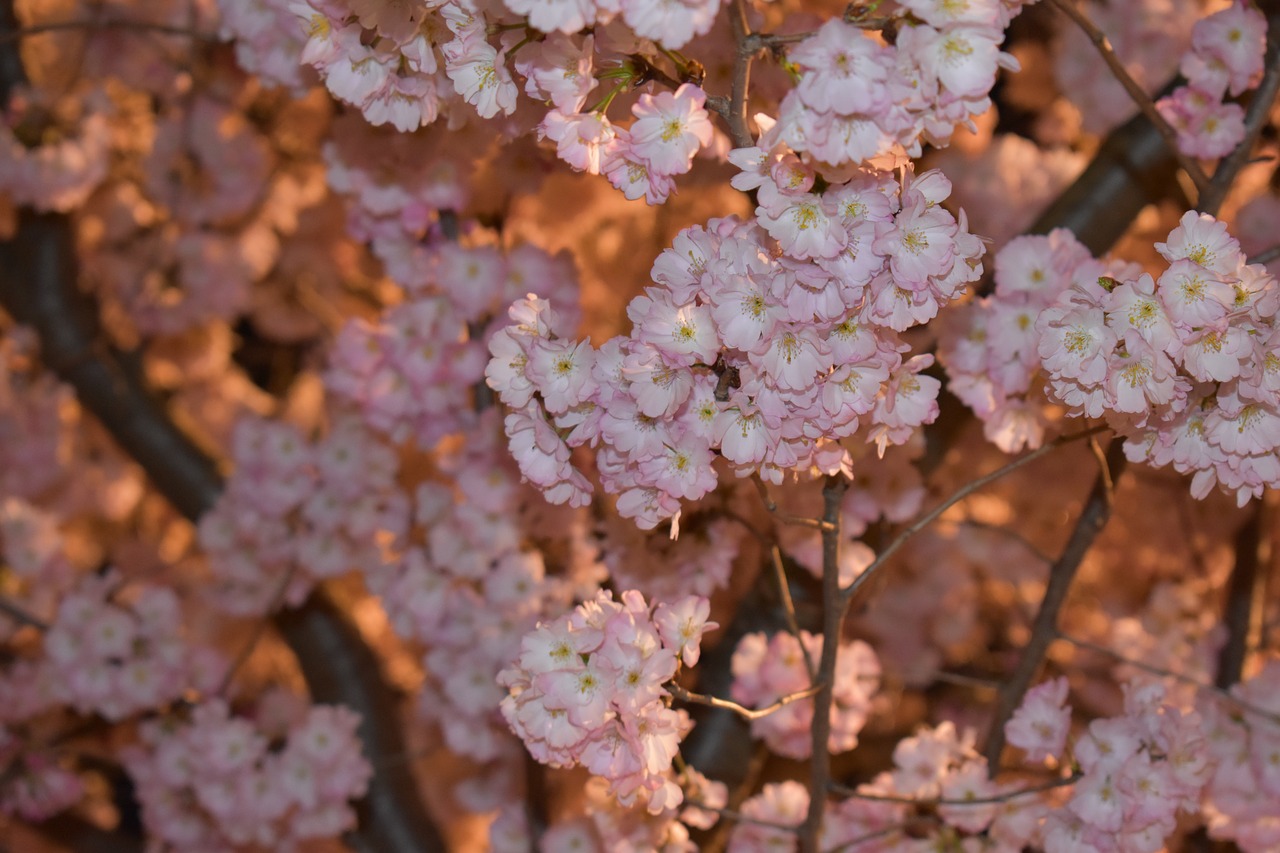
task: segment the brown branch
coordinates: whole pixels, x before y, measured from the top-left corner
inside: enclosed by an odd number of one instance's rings
[[[1261,600],[1265,587],[1266,572],[1259,570],[1270,562],[1270,540],[1264,533],[1268,527],[1264,519],[1268,514],[1266,504],[1260,499],[1251,509],[1235,540],[1235,561],[1227,585],[1222,622],[1227,630],[1227,639],[1219,654],[1215,684],[1225,690],[1240,680],[1251,644],[1260,632]]]
[[[789,633],[796,639],[802,653],[811,685],[817,682],[817,670],[808,647],[803,643],[788,579],[786,573],[781,550],[775,543],[770,549],[771,563]]]
[[[935,520],[949,508],[986,485],[1020,468],[1059,447],[1083,438],[1095,435],[1106,428],[1099,426],[1077,433],[1061,437],[1008,463],[995,471],[969,482],[909,525],[886,547],[878,554],[876,558],[840,595],[846,601],[851,600],[907,541]]]
[[[1039,784],[1017,789],[1000,794],[983,797],[963,798],[916,798],[903,796],[863,792],[851,787],[835,784],[829,786],[832,792],[847,798],[878,802],[895,803],[930,808],[953,806],[988,805],[1006,803],[1018,798],[1073,785],[1084,775],[1078,771],[1068,776],[1055,779]]]
[[[33,627],[43,632],[49,629],[49,623],[32,614],[22,607],[5,597],[0,596],[0,614],[21,625]]]
[[[992,773],[998,766],[1005,743],[1004,727],[1033,681],[1053,640],[1058,636],[1057,621],[1073,580],[1085,555],[1109,518],[1112,510],[1112,491],[1109,487],[1122,472],[1126,464],[1122,438],[1113,438],[1106,452],[1104,469],[1097,477],[1072,534],[1057,561],[1050,569],[1046,590],[1032,627],[1032,632],[1013,675],[999,692],[996,711],[988,734],[984,752]]]
[[[820,519],[789,514],[781,512],[778,505],[772,498],[764,481],[757,475],[753,475],[751,479],[766,509],[779,523],[794,526],[806,527],[821,531],[830,530],[830,523],[824,519]]]
[[[762,719],[795,702],[810,698],[819,692],[821,686],[812,686],[804,690],[789,694],[762,708],[750,709],[736,702],[690,691],[675,683],[671,683],[666,687],[672,696],[682,701],[729,711],[748,721]]]
[[[829,526],[822,531],[822,580],[823,608],[822,649],[817,674],[818,691],[811,725],[810,804],[799,838],[802,853],[818,853],[827,792],[831,779],[831,757],[829,743],[836,668],[843,624],[849,600],[840,594],[839,584],[841,529],[841,506],[850,482],[840,474],[826,477],[823,493],[824,509],[823,519]]]
[[[96,306],[76,290],[78,272],[70,222],[66,216],[23,211],[13,238],[0,244],[0,305],[39,334],[43,361],[74,389],[81,404],[98,418],[125,452],[138,462],[158,489],[184,515],[194,521],[214,505],[223,485],[213,462],[180,431],[119,354],[106,345],[98,325]],[[282,614],[276,618],[307,677],[315,701],[346,704],[362,714],[360,735],[371,758],[404,752],[395,699],[378,670],[376,658],[338,608],[317,592],[299,612]],[[380,768],[360,808],[369,816],[355,832],[357,847],[373,851],[444,850],[443,843],[430,822],[407,770]],[[335,662],[359,661],[344,668]]]
[[[1104,33],[1069,0],[1049,0],[1053,5],[1076,23],[1094,45],[1104,61],[1138,108],[1159,133],[1201,194],[1209,187],[1209,179],[1196,161],[1183,153],[1177,146],[1177,133],[1158,111],[1154,102],[1132,77],[1119,59]]]

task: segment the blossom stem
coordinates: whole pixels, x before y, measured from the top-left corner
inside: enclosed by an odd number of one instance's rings
[[[1055,7],[1073,21],[1086,35],[1096,48],[1104,61],[1139,109],[1158,131],[1192,181],[1199,193],[1205,193],[1209,187],[1209,178],[1195,160],[1181,152],[1177,144],[1177,133],[1158,111],[1153,100],[1132,77],[1116,54],[1105,34],[1082,12],[1069,0],[1049,0]]]
[[[219,697],[224,697],[235,675],[251,655],[261,639],[267,625],[269,616],[279,610],[283,603],[285,595],[294,576],[297,563],[291,563],[283,575],[263,616],[256,620],[247,639],[234,660],[228,667],[214,694]]]

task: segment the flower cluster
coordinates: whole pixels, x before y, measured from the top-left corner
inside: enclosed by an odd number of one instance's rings
[[[210,690],[216,683],[224,666],[212,649],[189,646],[182,638],[183,619],[177,597],[170,588],[138,584],[117,595],[120,577],[115,573],[85,577],[62,599],[55,616],[42,638],[42,657],[10,668],[0,685],[0,695],[6,700],[0,710],[0,719],[19,720],[52,706],[66,703],[82,713],[96,713],[116,722],[138,711],[161,706],[179,698],[187,689]]]
[[[824,639],[801,630],[799,640],[790,633],[780,632],[770,637],[763,633],[749,633],[739,641],[732,658],[731,668],[734,678],[730,692],[735,700],[749,707],[765,707],[808,688],[812,684],[807,661],[818,663]],[[834,689],[830,716],[831,728],[828,745],[832,753],[848,752],[857,745],[859,733],[867,722],[873,694],[879,689],[880,665],[874,651],[862,640],[840,643],[833,677]],[[772,751],[783,756],[800,759],[810,757],[812,749],[811,729],[814,716],[814,700],[804,699],[786,704],[767,715],[751,722],[752,735],[763,739]]]
[[[473,337],[492,310],[529,291],[560,294],[576,286],[575,277],[565,261],[527,244],[507,254],[491,247],[465,248],[450,243],[418,256],[429,271],[406,286],[411,299],[387,311],[376,322],[355,320],[345,324],[333,346],[326,385],[337,397],[352,402],[366,425],[400,445],[411,440],[427,450],[445,436],[474,427],[473,389],[483,377],[486,360],[482,333]]]
[[[1154,684],[1126,690],[1124,715],[1092,721],[1087,732],[1072,745],[1072,754],[1083,776],[1075,785],[1065,808],[1049,812],[1041,829],[1046,853],[1086,849],[1156,853],[1176,828],[1176,813],[1198,809],[1201,791],[1213,771],[1199,713],[1182,711],[1163,702],[1163,686]]]
[[[1115,278],[1136,277],[1140,271],[1132,265],[1096,262],[1087,249],[1065,229],[1057,229],[1047,236],[1024,236],[1013,239],[996,255],[994,266],[995,293],[954,307],[946,316],[938,354],[949,375],[948,390],[962,400],[982,420],[985,436],[1007,454],[1041,445],[1050,422],[1043,397],[1036,320],[1044,310],[1076,283],[1087,284],[1105,275]]]
[[[1143,0],[1123,4],[1086,0],[1078,6],[1104,34],[1129,75],[1148,95],[1154,95],[1178,70],[1179,60],[1189,46],[1191,30],[1203,12],[1203,4],[1197,0]],[[1077,108],[1084,131],[1094,134],[1104,134],[1138,112],[1133,99],[1105,62],[1099,61],[1097,49],[1085,32],[1077,26],[1064,26],[1056,39],[1054,74],[1057,87]]]
[[[436,121],[460,100],[471,106],[482,119],[515,112],[519,89],[507,65],[514,46],[525,44],[513,30],[529,29],[566,36],[618,18],[638,36],[675,50],[711,28],[721,0],[695,0],[665,5],[651,0],[623,0],[619,3],[598,4],[589,0],[553,4],[531,0],[507,0],[505,9],[495,6],[482,11],[467,3],[416,4],[410,3],[383,4],[364,0],[308,0],[291,4],[292,11],[300,18],[307,38],[300,52],[301,62],[317,69],[333,96],[360,109],[366,120],[375,125],[390,124],[402,131],[411,131]],[[536,90],[542,82],[526,72],[527,87]],[[581,83],[588,91],[593,84],[589,68]],[[490,34],[499,32],[496,45]],[[593,50],[588,38],[587,55]]]
[[[638,590],[653,600],[674,600],[684,594],[708,596],[729,585],[734,563],[740,554],[746,533],[742,525],[726,518],[695,513],[684,518],[677,543],[662,537],[652,537],[625,519],[607,515],[603,525],[602,560],[613,583],[619,587]]]
[[[787,59],[799,76],[798,85],[780,102],[777,138],[796,151],[827,164],[860,164],[899,149],[919,157],[922,140],[941,146],[948,142],[955,127],[990,108],[989,94],[999,68],[1018,69],[1016,60],[999,50],[1007,25],[1023,3],[988,0],[960,4],[933,0],[911,0],[901,3],[905,13],[893,44],[888,45],[838,16],[824,23],[814,36],[789,49]]]
[[[35,822],[42,821],[78,802],[83,794],[83,785],[79,776],[63,765],[56,756],[46,750],[33,748],[8,729],[0,725],[0,814],[15,815],[24,820]]]
[[[1156,280],[1147,274],[1122,280],[1108,276],[1078,281],[1041,314],[1035,324],[1036,345],[1053,397],[1068,406],[1072,414],[1106,418],[1109,424],[1128,439],[1125,448],[1130,459],[1193,473],[1192,494],[1202,498],[1216,484],[1243,504],[1261,493],[1266,485],[1280,483],[1280,334],[1274,320],[1280,304],[1280,288],[1262,266],[1249,264],[1224,224],[1207,215],[1188,212],[1157,250],[1171,264]]]
[[[662,204],[674,190],[674,176],[690,171],[695,154],[712,143],[715,132],[705,107],[706,94],[698,87],[687,83],[679,86],[674,93],[642,94],[632,108],[634,119],[629,128],[613,125],[603,112],[581,113],[581,97],[566,110],[552,109],[539,127],[539,134],[557,143],[557,155],[576,169],[593,174],[603,174],[629,199],[645,198],[649,204]]]
[[[147,829],[153,838],[182,849],[225,851],[251,846],[284,851],[306,849],[310,840],[334,837],[355,824],[355,815],[348,802],[363,795],[373,771],[356,736],[359,716],[339,705],[298,708],[284,720],[254,719],[232,715],[224,701],[214,700],[196,706],[186,719],[163,718],[147,722],[139,728],[140,743],[124,752],[124,763],[135,785]]]
[[[563,613],[575,596],[592,595],[602,574],[593,549],[587,543],[589,528],[579,513],[537,502],[531,488],[523,485],[503,445],[495,409],[480,417],[464,443],[438,448],[433,461],[446,479],[423,482],[414,492],[414,521],[424,540],[380,565],[362,567],[367,585],[380,599],[398,635],[427,646],[423,662],[427,677],[418,706],[423,718],[439,725],[448,748],[484,763],[509,754],[513,739],[498,710],[504,694],[495,678],[519,652],[522,637],[541,619]],[[522,515],[522,506],[539,510],[537,519]],[[561,559],[548,561],[547,554],[563,554]]]
[[[381,564],[386,550],[400,545],[409,530],[411,511],[407,494],[394,486],[399,462],[394,452],[352,417],[338,421],[325,437],[310,443],[296,428],[281,422],[243,420],[235,427],[233,452],[236,467],[216,505],[200,519],[199,537],[215,578],[217,604],[235,614],[262,614],[273,606],[299,604],[320,579],[336,576],[356,567]]]
[[[523,474],[554,502],[586,503],[591,486],[570,461],[571,446],[598,445],[597,466],[605,490],[619,495],[618,511],[647,529],[679,515],[682,501],[697,500],[715,488],[719,476],[713,461],[721,456],[739,476],[758,475],[777,484],[786,472],[846,471],[852,458],[839,441],[856,433],[863,417],[871,423],[867,436],[881,448],[902,443],[937,414],[938,381],[922,374],[932,356],[902,357],[909,349],[895,333],[926,321],[981,273],[981,243],[938,204],[949,195],[949,183],[939,173],[905,174],[900,184],[885,173],[858,172],[846,181],[812,193],[818,176],[791,155],[768,166],[768,157],[755,157],[756,168],[741,176],[761,192],[757,223],[726,219],[683,231],[652,267],[654,285],[627,307],[633,331],[594,350],[588,341],[570,340],[547,301],[531,298],[513,305],[510,325],[492,338],[488,382],[512,410],[505,427]]]
[[[1025,751],[1027,762],[1037,763],[1062,753],[1070,729],[1071,709],[1065,705],[1069,691],[1069,684],[1064,676],[1033,687],[1025,694],[1021,703],[1005,726],[1005,732],[1008,743]]]
[[[1227,156],[1245,137],[1244,110],[1239,104],[1223,102],[1227,95],[1234,97],[1257,86],[1262,77],[1267,28],[1266,16],[1242,0],[1238,0],[1230,6],[1196,22],[1192,31],[1191,49],[1183,58],[1179,71],[1189,82],[1156,104],[1160,112],[1178,132],[1177,145],[1183,152],[1193,157],[1214,158]]]
[[[1280,846],[1280,773],[1280,677],[1280,662],[1272,659],[1254,676],[1231,688],[1231,697],[1247,704],[1246,712],[1229,699],[1206,697],[1200,703],[1207,755],[1198,760],[1208,761],[1212,769],[1204,794],[1204,811],[1211,837],[1232,840],[1247,853],[1262,853]]]
[[[519,660],[500,674],[499,681],[510,693],[502,702],[503,715],[537,760],[560,767],[580,765],[610,782],[610,789],[624,806],[635,802],[643,791],[647,810],[655,814],[679,806],[684,795],[670,774],[672,760],[691,723],[686,713],[669,708],[670,693],[662,686],[674,678],[681,663],[691,666],[698,662],[702,633],[719,626],[707,620],[708,600],[691,596],[671,604],[661,603],[651,609],[638,592],[628,591],[616,602],[605,592],[561,618],[542,624],[522,640]]]
[[[82,116],[65,118],[61,126],[53,119],[57,105],[37,104],[20,95],[10,103],[0,124],[0,192],[13,204],[30,206],[38,210],[66,212],[80,206],[105,179],[110,166],[111,130],[103,104],[96,104]]]

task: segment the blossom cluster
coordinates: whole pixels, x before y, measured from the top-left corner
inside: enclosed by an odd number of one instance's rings
[[[891,46],[839,16],[826,21],[814,35],[788,50],[787,59],[800,78],[796,88],[784,97],[779,107],[777,138],[814,160],[833,165],[863,163],[900,149],[919,157],[923,142],[945,146],[957,124],[965,124],[991,106],[989,95],[999,68],[1018,70],[1017,60],[999,49],[1010,21],[1024,3],[1020,0],[986,0],[961,4],[934,0],[909,0],[900,4],[905,13]]]
[[[944,722],[934,727],[922,727],[914,736],[902,739],[894,749],[893,769],[882,772],[847,798],[826,802],[820,846],[826,851],[855,847],[882,853],[907,849],[967,849],[969,843],[978,842],[981,848],[1022,850],[1046,811],[1035,796],[1019,797],[1017,782],[996,782],[989,778],[985,759],[977,753],[972,732],[958,733],[953,723]],[[795,833],[782,828],[802,824],[810,803],[810,792],[802,783],[791,781],[767,785],[738,809],[753,821],[735,825],[728,849],[737,853],[797,850]],[[913,808],[912,802],[937,805],[927,814]]]
[[[1216,485],[1243,503],[1260,495],[1266,485],[1280,483],[1280,334],[1274,320],[1280,304],[1280,287],[1262,265],[1250,265],[1224,224],[1207,215],[1188,212],[1157,250],[1170,265],[1156,280],[1149,273],[1122,280],[1105,276],[1076,283],[1040,315],[1035,325],[1037,349],[1053,397],[1068,406],[1072,414],[1101,417],[1128,439],[1125,447],[1128,458],[1193,474],[1192,493],[1201,498]]]
[[[674,189],[673,177],[688,171],[695,153],[712,145],[714,136],[698,74],[680,67],[674,92],[645,92],[631,102],[632,123],[625,127],[610,120],[607,110],[618,94],[652,79],[650,65],[678,58],[670,52],[710,30],[720,8],[720,0],[658,4],[648,0],[554,3],[514,0],[480,10],[463,3],[381,5],[363,0],[311,0],[289,4],[306,33],[299,60],[315,68],[334,97],[359,108],[368,122],[410,132],[447,114],[454,125],[466,121],[454,105],[465,101],[482,119],[515,114],[521,87],[530,98],[551,105],[538,126],[539,137],[554,143],[558,156],[579,171],[604,175],[629,198],[661,204]],[[930,0],[910,0],[889,21],[896,37],[885,41],[855,23],[836,17],[788,51],[786,63],[799,82],[780,104],[775,139],[812,160],[834,165],[859,164],[896,151],[919,155],[923,142],[945,145],[956,126],[987,110],[998,69],[1018,67],[1011,56],[1000,51],[1005,29],[1026,0],[984,0],[961,5]],[[278,48],[255,47],[274,8],[252,15],[237,13],[231,29],[246,43],[236,45],[257,63],[274,68]],[[603,80],[613,89],[589,108],[586,100]]]
[[[1013,240],[996,257],[996,293],[957,310],[939,351],[952,379],[949,387],[981,417],[986,435],[1006,452],[1042,444],[1051,415],[1037,398],[1042,381],[1051,399],[1076,416],[1102,417],[1125,438],[1128,458],[1193,474],[1192,494],[1203,498],[1216,484],[1243,504],[1280,480],[1280,340],[1274,317],[1280,305],[1280,288],[1263,266],[1249,263],[1223,222],[1192,210],[1156,249],[1170,265],[1155,279],[1136,264],[1095,260],[1067,231]]]
[[[1184,711],[1164,701],[1164,685],[1153,683],[1138,687],[1127,685],[1123,715],[1093,720],[1086,732],[1070,746],[1081,779],[1075,782],[1064,807],[1047,812],[1039,829],[1047,853],[1072,850],[1125,851],[1156,853],[1175,830],[1177,812],[1198,810],[1201,792],[1214,770],[1200,713]],[[1063,706],[1065,681],[1032,690],[1007,729],[1036,759],[1060,749],[1071,708]]]
[[[188,689],[205,690],[213,688],[224,669],[219,656],[211,649],[189,645],[182,637],[183,620],[177,596],[170,588],[137,583],[118,593],[121,578],[115,572],[82,578],[62,599],[51,623],[42,635],[41,656],[13,664],[0,681],[0,720],[20,721],[57,705],[69,705],[84,714],[95,713],[116,722],[139,711],[162,706],[181,697]]]
[[[754,633],[745,635],[734,650],[731,665],[733,677],[731,696],[747,707],[763,708],[812,686],[808,663],[820,661],[824,638],[802,630],[798,637],[782,631],[774,634]],[[831,729],[827,745],[832,753],[848,752],[857,745],[859,733],[865,725],[871,710],[872,697],[879,688],[880,664],[872,648],[862,641],[840,642],[833,679],[834,689],[830,714]],[[816,703],[811,699],[788,702],[767,715],[751,722],[751,735],[762,739],[777,754],[798,759],[810,757],[812,750],[811,731]]]
[[[718,455],[741,477],[756,473],[777,484],[787,471],[847,471],[851,456],[839,441],[856,433],[863,418],[871,423],[867,435],[880,449],[903,442],[937,414],[938,381],[920,373],[933,362],[931,356],[902,357],[909,349],[895,333],[926,321],[980,274],[981,243],[939,205],[951,187],[939,173],[904,174],[901,183],[885,173],[860,172],[815,194],[816,174],[790,154],[769,167],[764,156],[747,176],[762,198],[756,221],[721,219],[683,231],[653,265],[653,285],[628,305],[632,334],[606,342],[599,350],[570,338],[548,301],[529,297],[510,308],[511,324],[490,341],[489,383],[512,411],[505,426],[521,471],[554,502],[586,503],[591,485],[571,461],[571,446],[598,446],[597,465],[605,491],[619,495],[618,511],[647,529],[680,513],[681,501],[694,501],[716,488]]]
[[[606,591],[564,616],[540,625],[522,640],[519,660],[499,675],[499,682],[510,694],[502,700],[502,714],[536,760],[561,767],[581,765],[607,781],[622,805],[634,804],[643,791],[647,811],[657,814],[679,806],[684,795],[669,773],[680,742],[692,726],[687,713],[670,708],[670,693],[662,686],[675,677],[682,661],[688,667],[698,663],[702,633],[719,626],[707,621],[709,602],[694,596],[650,607],[639,593],[628,590],[617,603]]]
[[[1262,77],[1267,28],[1266,16],[1243,0],[1237,0],[1228,7],[1197,21],[1192,30],[1191,49],[1183,58],[1179,71],[1188,82],[1157,103],[1157,109],[1176,130],[1178,148],[1191,157],[1218,158],[1228,155],[1245,137],[1244,110],[1238,103],[1224,102],[1227,95],[1234,97],[1257,86]]]
[[[1280,778],[1278,771],[1280,735],[1280,663],[1272,658],[1252,677],[1231,687],[1230,698],[1204,697],[1198,705],[1203,723],[1205,755],[1198,758],[1213,768],[1204,793],[1203,811],[1211,838],[1231,839],[1246,853],[1262,853],[1280,846]]]
[[[42,821],[78,802],[83,795],[84,787],[79,775],[66,767],[53,752],[32,746],[6,727],[0,726],[0,815],[14,815],[32,822]]]
[[[332,347],[326,386],[336,397],[353,403],[363,422],[398,445],[413,440],[420,448],[431,449],[442,437],[474,427],[473,390],[483,377],[486,360],[483,338],[484,322],[497,307],[527,292],[563,293],[577,284],[571,268],[563,261],[527,244],[507,253],[492,247],[465,248],[454,244],[445,244],[419,256],[429,271],[406,285],[410,299],[386,312],[375,321],[353,320],[344,325]]]
[[[603,111],[581,112],[586,93],[582,91],[573,102],[550,111],[539,127],[539,135],[555,142],[557,155],[576,170],[605,175],[629,200],[644,198],[650,204],[662,204],[674,190],[674,177],[690,171],[695,154],[712,144],[715,131],[705,106],[706,94],[701,88],[685,82],[673,92],[643,93],[631,108],[634,120],[628,128],[613,124]],[[550,59],[559,59],[554,47],[546,47]],[[531,70],[531,81],[543,79]],[[564,62],[554,69],[563,73]]]
[[[949,376],[948,390],[964,402],[983,423],[984,435],[1006,453],[1016,453],[1025,446],[1039,447],[1050,424],[1044,401],[1036,322],[1041,313],[1076,283],[1087,284],[1105,275],[1117,279],[1137,276],[1141,271],[1133,265],[1114,261],[1099,263],[1067,229],[1057,229],[1047,236],[1031,235],[1014,238],[996,255],[994,266],[994,293],[953,307],[944,318],[938,355]]]
[[[424,540],[378,565],[362,567],[366,584],[380,599],[397,634],[426,646],[423,662],[427,677],[418,704],[421,717],[440,726],[445,744],[456,753],[487,763],[510,754],[512,738],[498,710],[504,693],[495,681],[499,672],[519,655],[521,640],[542,619],[560,615],[575,597],[592,595],[602,575],[595,551],[587,544],[589,527],[578,513],[533,502],[533,489],[523,484],[503,445],[496,409],[480,417],[468,437],[438,448],[433,460],[443,478],[427,480],[413,491],[414,523]],[[526,516],[521,508],[532,506],[542,512],[540,521]],[[549,559],[547,554],[563,554],[560,560]]]
[[[54,120],[56,105],[44,105],[20,96],[10,103],[0,123],[0,195],[7,196],[11,203],[29,206],[38,210],[65,212],[80,206],[106,177],[110,166],[111,132],[104,105],[96,99],[87,104],[83,115]]]
[[[1180,60],[1190,45],[1191,29],[1203,13],[1203,3],[1198,0],[1143,0],[1139,2],[1116,4],[1099,0],[1084,0],[1078,7],[1107,38],[1115,55],[1135,83],[1149,95],[1153,95],[1177,73]],[[1054,75],[1057,88],[1077,108],[1083,131],[1103,135],[1139,111],[1137,105],[1106,63],[1099,61],[1097,48],[1079,26],[1063,26],[1055,39]]]
[[[512,114],[516,108],[519,90],[507,64],[520,37],[514,30],[529,29],[568,36],[592,25],[607,25],[616,19],[637,35],[674,51],[712,27],[721,0],[692,1],[663,5],[651,0],[623,0],[619,3],[599,4],[585,0],[555,4],[525,0],[508,0],[505,10],[496,4],[482,11],[469,3],[416,4],[412,3],[383,4],[361,0],[308,0],[289,4],[307,34],[299,60],[315,68],[334,97],[359,108],[370,124],[390,124],[404,132],[430,124],[446,112],[454,119],[453,104],[462,100],[482,118]],[[594,83],[588,69],[581,82],[588,91]],[[526,75],[530,89],[540,85],[535,75]],[[618,40],[624,44],[627,36],[619,31]],[[587,55],[593,50],[588,38]]]
[[[355,814],[348,802],[363,795],[373,771],[355,734],[360,717],[342,706],[314,706],[289,709],[276,720],[263,713],[257,720],[233,714],[222,700],[209,700],[193,707],[185,719],[167,717],[150,721],[139,727],[140,743],[123,752],[124,763],[136,787],[145,825],[152,837],[182,849],[229,851],[251,846],[283,851],[304,850],[316,839],[332,838],[355,825]]]
[[[324,438],[309,442],[296,427],[280,422],[246,419],[237,424],[233,438],[235,469],[216,505],[199,520],[199,538],[214,576],[214,597],[219,607],[235,615],[262,614],[275,606],[299,604],[320,580],[340,575],[358,566],[374,566],[383,561],[385,552],[402,544],[412,521],[409,497],[394,485],[399,463],[395,453],[353,417],[339,420]]]

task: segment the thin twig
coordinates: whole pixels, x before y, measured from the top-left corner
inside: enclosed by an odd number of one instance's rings
[[[1012,528],[1002,525],[988,523],[969,517],[952,523],[958,527],[969,528],[1002,536],[1012,540],[1020,545],[1039,561],[1048,564],[1052,563],[1053,559],[1025,536]]]
[[[781,512],[776,502],[771,498],[766,484],[757,474],[751,478],[767,510],[779,523],[795,526],[807,527],[821,531],[830,530],[830,523],[823,519],[794,515]]]
[[[820,691],[820,684],[782,697],[773,703],[760,709],[751,709],[732,701],[690,691],[672,682],[667,687],[672,696],[683,701],[731,711],[750,722],[767,717],[784,707],[798,701],[812,697]]]
[[[802,652],[811,685],[817,684],[817,669],[808,648],[802,640],[800,630],[781,551],[778,545],[774,544],[771,548],[771,561],[774,571],[775,580],[778,586],[780,599],[789,632],[796,640]]]
[[[1105,429],[1105,426],[1097,426],[1081,432],[1061,437],[1008,463],[1000,468],[968,483],[906,527],[847,588],[840,593],[848,601],[883,567],[887,560],[911,538],[935,520],[953,505],[990,483],[1066,444],[1094,435]]]
[[[19,624],[36,628],[43,632],[48,631],[50,627],[49,623],[32,614],[7,598],[0,596],[0,614],[7,616],[13,621]]]
[[[696,800],[685,799],[684,806],[714,813],[728,820],[741,823],[765,827],[793,834],[798,831],[798,827],[751,817],[733,809],[712,806]]]
[[[1073,785],[1084,775],[1079,772],[1035,785],[985,797],[961,798],[916,798],[905,796],[864,792],[857,789],[833,783],[829,789],[834,793],[850,799],[858,799],[879,802],[896,803],[928,808],[934,807],[986,805],[1006,803],[1018,798]]]
[[[296,563],[291,563],[284,573],[262,617],[256,620],[248,638],[227,670],[213,695],[224,698],[236,673],[249,658],[264,634],[269,620],[268,616],[280,609],[288,588],[293,579],[296,569]]]
[[[1032,683],[1057,632],[1058,617],[1080,564],[1088,550],[1110,517],[1114,482],[1126,465],[1122,438],[1113,438],[1106,452],[1102,467],[1074,529],[1058,560],[1050,569],[1046,590],[1032,627],[1031,634],[1014,673],[998,695],[997,706],[984,749],[989,768],[996,769],[1005,744],[1004,727]]]
[[[1119,59],[1106,36],[1096,25],[1069,0],[1049,0],[1053,5],[1076,23],[1094,45],[1106,64],[1140,110],[1158,131],[1192,181],[1199,193],[1205,193],[1209,186],[1209,178],[1196,161],[1182,152],[1177,146],[1177,133],[1159,112],[1151,98],[1133,78]]]
[[[933,681],[980,690],[999,690],[1000,683],[991,679],[965,675],[943,670],[933,672],[932,677]]]
[[[747,19],[745,0],[733,0],[730,16],[730,22],[737,47],[734,64],[727,121],[730,127],[730,136],[736,148],[750,148],[754,141],[747,123],[747,103],[749,92],[751,66],[758,49],[753,49],[749,43],[750,28]]]

